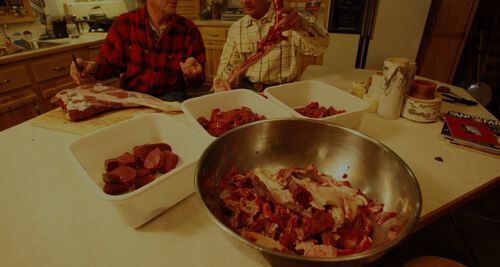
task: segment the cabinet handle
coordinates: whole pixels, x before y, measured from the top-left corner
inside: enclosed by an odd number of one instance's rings
[[[214,37],[215,37],[219,36],[219,34],[215,34],[211,33],[213,34],[209,34],[209,36]]]
[[[6,80],[0,81],[0,86],[3,85],[4,85],[10,82],[10,80],[8,79],[4,79]]]
[[[70,67],[68,66],[70,65],[65,65],[67,66],[61,66],[53,67],[52,70],[55,71],[60,71],[65,69]]]
[[[35,103],[34,108],[38,114],[41,114],[42,113],[40,108],[37,103],[36,105]]]

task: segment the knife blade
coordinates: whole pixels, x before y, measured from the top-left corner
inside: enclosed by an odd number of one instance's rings
[[[74,54],[72,54],[72,58],[73,62],[75,65],[81,77],[83,75],[83,71],[82,66],[78,64],[76,58]]]

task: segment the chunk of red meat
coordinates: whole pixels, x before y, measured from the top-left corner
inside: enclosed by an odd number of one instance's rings
[[[163,154],[164,154],[164,158],[163,163],[160,169],[160,172],[163,173],[167,173],[175,168],[178,162],[178,155],[170,151],[164,151]]]
[[[290,191],[292,195],[292,199],[297,203],[304,208],[307,208],[309,204],[312,200],[312,195],[307,189],[300,185],[294,182],[291,182],[287,185],[289,185],[289,191]]]
[[[134,180],[135,179],[137,174],[135,169],[131,167],[127,166],[119,166],[111,171],[104,174],[104,181],[107,183],[121,183],[126,184]]]
[[[312,102],[307,105],[303,107],[294,109],[297,111],[297,112],[307,117],[314,118],[322,118],[326,117],[331,116],[345,112],[345,110],[336,110],[333,106],[329,106],[328,108],[321,106],[320,106],[318,102]]]
[[[159,168],[163,166],[164,158],[164,154],[159,148],[155,148],[147,154],[146,158],[144,160],[144,168],[148,169],[149,170],[153,173],[155,173]]]
[[[137,178],[140,178],[145,176],[152,175],[151,171],[143,167],[136,169],[137,174]]]
[[[105,169],[107,172],[111,171],[119,166],[124,166],[135,167],[136,165],[136,161],[134,155],[128,152],[126,152],[118,157],[111,159],[109,159],[105,160]]]
[[[155,178],[153,175],[147,175],[136,179],[135,184],[135,188],[138,189],[156,179]]]
[[[265,116],[261,116],[253,112],[250,108],[246,107],[241,108],[233,109],[223,112],[218,108],[213,109],[211,114],[210,121],[203,117],[199,117],[197,120],[210,135],[217,137],[234,128],[241,125],[258,120],[265,119]]]
[[[103,190],[106,194],[113,195],[118,195],[128,191],[129,190],[129,186],[127,184],[117,183],[105,183]]]
[[[135,157],[137,162],[144,165],[144,161],[149,152],[150,152],[156,148],[157,148],[161,151],[172,151],[171,146],[165,143],[155,143],[151,144],[146,144],[134,147],[133,149],[133,153]]]
[[[282,233],[279,238],[279,243],[280,241],[281,245],[291,250],[295,248],[295,244],[297,241],[297,236],[295,232],[291,232],[287,233]]]

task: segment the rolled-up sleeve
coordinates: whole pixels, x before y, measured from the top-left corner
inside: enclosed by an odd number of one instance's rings
[[[237,43],[235,38],[240,36],[241,32],[238,25],[234,25],[229,29],[227,38],[221,55],[220,60],[217,71],[217,76],[221,77],[225,80],[227,80],[233,70],[240,65],[243,61],[242,55],[239,51]]]

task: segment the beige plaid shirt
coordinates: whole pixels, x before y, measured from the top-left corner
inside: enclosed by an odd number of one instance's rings
[[[289,30],[284,32],[283,35],[288,37],[288,40],[281,41],[279,45],[275,46],[273,50],[248,69],[245,75],[251,82],[256,83],[257,82],[269,85],[291,82],[297,77],[299,71],[300,55],[319,55],[327,48],[329,41],[328,35],[323,28],[309,21],[302,15],[302,20],[303,30],[298,32]],[[230,27],[225,45],[224,46],[217,72],[217,75],[227,80],[232,70],[239,66],[242,62],[252,55],[256,53],[257,42],[265,36],[272,25],[274,21],[274,12],[271,7],[266,14],[259,20],[254,19],[247,15],[237,21]]]

